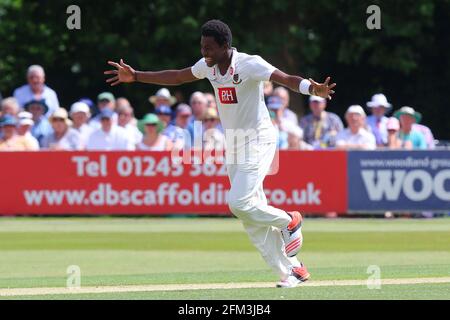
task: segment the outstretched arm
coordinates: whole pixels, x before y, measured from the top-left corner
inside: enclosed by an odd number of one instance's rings
[[[123,83],[139,82],[146,83],[164,85],[177,85],[198,80],[192,73],[191,68],[187,68],[179,70],[169,70],[153,72],[149,71],[137,71],[130,66],[124,63],[122,58],[119,63],[108,61],[108,64],[116,68],[115,70],[108,70],[103,73],[107,75],[111,75],[113,76],[105,81],[113,86]]]
[[[286,87],[296,92],[300,92],[299,87],[300,87],[300,83],[304,78],[297,76],[289,75],[277,69],[271,74],[270,80]],[[336,91],[332,90],[336,85],[336,83],[329,84],[330,78],[331,77],[327,77],[324,83],[318,83],[311,79],[309,79],[311,84],[309,87],[309,94],[319,96],[331,100],[331,96]]]

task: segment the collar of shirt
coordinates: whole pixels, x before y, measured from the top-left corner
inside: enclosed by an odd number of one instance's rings
[[[217,64],[213,66],[213,74],[216,79],[220,79],[222,83],[223,82],[227,82],[231,80],[233,76],[236,71],[235,69],[236,67],[236,61],[238,53],[236,48],[232,47],[232,56],[230,66],[229,66],[225,75],[222,75]]]

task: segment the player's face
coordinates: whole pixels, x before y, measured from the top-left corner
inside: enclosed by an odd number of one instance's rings
[[[226,44],[221,46],[217,43],[213,37],[203,36],[201,38],[201,53],[205,60],[208,67],[211,67],[227,58],[227,50],[228,48]]]

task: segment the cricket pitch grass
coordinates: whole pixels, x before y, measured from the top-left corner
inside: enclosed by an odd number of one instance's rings
[[[19,218],[0,218],[0,299],[384,299],[450,299],[450,218],[427,220],[397,219],[393,220],[373,219],[343,219],[331,220],[307,218],[304,225],[304,246],[299,256],[311,273],[311,280],[293,289],[274,288],[278,278],[266,265],[251,243],[238,220],[230,218],[116,218],[107,217],[87,218]]]

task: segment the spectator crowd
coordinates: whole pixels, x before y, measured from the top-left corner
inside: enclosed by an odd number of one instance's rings
[[[34,65],[27,68],[27,83],[14,91],[13,96],[2,99],[0,105],[0,151],[73,150],[138,150],[169,151],[175,148],[188,150],[199,143],[206,149],[223,149],[225,145],[225,137],[219,118],[214,94],[206,92],[193,92],[188,104],[178,101],[167,88],[162,88],[149,98],[149,103],[153,106],[154,112],[146,114],[141,120],[136,119],[134,109],[129,100],[123,97],[117,98],[110,92],[103,92],[98,95],[95,103],[88,98],[81,98],[72,104],[68,110],[60,106],[56,92],[45,84],[45,72],[41,66]],[[353,149],[373,150],[378,149],[434,149],[435,141],[430,129],[421,123],[422,115],[410,106],[404,106],[393,112],[391,117],[387,116],[393,109],[386,96],[380,93],[376,94],[365,104],[366,108],[356,104],[349,106],[345,114],[346,128],[339,116],[326,110],[328,100],[315,96],[309,96],[309,113],[300,119],[291,109],[289,91],[283,87],[274,88],[272,83],[266,82],[264,86],[264,95],[271,119],[278,132],[278,148],[282,150]]]

